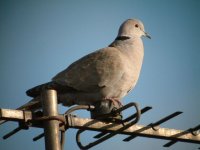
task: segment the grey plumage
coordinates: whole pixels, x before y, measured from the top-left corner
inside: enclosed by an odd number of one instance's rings
[[[66,69],[55,76],[52,80],[57,83],[62,85],[71,87],[77,90],[76,92],[69,92],[65,93],[60,97],[60,101],[65,105],[69,105],[69,103],[82,104],[91,104],[97,101],[102,100],[106,98],[112,99],[112,98],[120,100],[135,86],[139,77],[140,72],[142,64],[144,52],[141,36],[149,36],[144,31],[144,27],[141,21],[133,19],[129,19],[122,24],[119,30],[118,35],[115,41],[107,47],[96,51],[80,59],[72,64]]]

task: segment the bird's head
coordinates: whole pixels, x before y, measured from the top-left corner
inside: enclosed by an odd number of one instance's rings
[[[127,20],[120,26],[118,34],[118,37],[123,36],[130,37],[130,38],[146,36],[145,37],[151,38],[145,31],[143,23],[139,20],[135,19],[129,19]]]

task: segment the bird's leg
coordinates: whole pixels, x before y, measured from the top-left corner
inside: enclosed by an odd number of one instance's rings
[[[110,121],[108,122],[112,121],[121,120],[122,118],[122,117],[121,113],[117,114],[113,114],[112,116],[102,117],[109,114],[110,114],[121,107],[122,107],[122,105],[120,101],[118,100],[120,99],[114,98],[105,98],[100,101],[99,101],[94,104],[95,108],[92,112],[91,110],[91,118],[95,119],[99,119],[105,121]]]

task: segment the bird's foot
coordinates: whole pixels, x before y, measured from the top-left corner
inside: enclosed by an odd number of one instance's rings
[[[121,107],[122,107],[122,105],[120,101],[118,100],[120,99],[112,98],[104,98],[103,100],[98,102],[93,105],[95,105],[95,109],[91,112],[91,117],[92,119],[96,119],[108,122],[114,122],[112,121],[122,120],[122,114],[120,113],[117,114],[113,113],[113,112]]]

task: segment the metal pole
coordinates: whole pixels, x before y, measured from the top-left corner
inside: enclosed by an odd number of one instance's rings
[[[61,150],[60,142],[59,137],[59,122],[56,120],[48,120],[44,122],[44,126],[45,140],[45,149],[48,150]],[[49,89],[45,89],[47,90],[43,90],[42,95],[42,106],[43,108],[44,116],[56,116],[58,115],[57,104],[57,92],[55,90]]]

